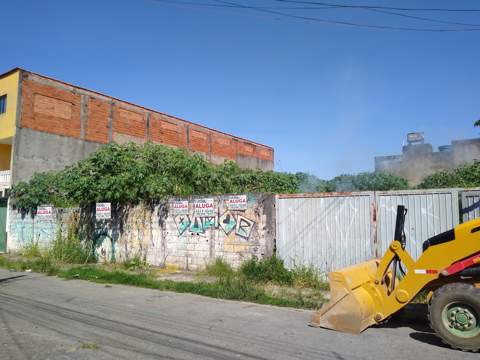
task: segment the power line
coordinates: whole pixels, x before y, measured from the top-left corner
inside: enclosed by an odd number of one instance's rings
[[[359,10],[364,10],[381,13],[398,16],[408,18],[425,21],[430,22],[446,24],[464,26],[469,26],[480,27],[480,24],[478,24],[464,23],[451,21],[436,19],[429,18],[416,16],[393,12],[385,10],[370,8],[366,9],[361,9]]]
[[[395,10],[404,11],[424,11],[447,12],[480,12],[480,9],[469,9],[447,8],[422,8],[400,7],[393,7],[378,5],[369,5],[347,4],[343,4],[323,2],[314,1],[296,0],[271,0],[274,1],[288,3],[302,4],[317,5],[329,6],[333,6],[341,8],[350,8],[373,9]]]
[[[279,6],[275,7],[269,6],[256,7],[265,10],[344,10],[348,9],[359,10],[363,10],[391,15],[429,22],[453,25],[466,26],[480,27],[480,24],[465,23],[443,20],[410,15],[369,7],[368,8],[358,7],[353,8],[349,7],[334,5],[325,5],[321,6],[303,6],[289,7]],[[159,2],[173,4],[178,4],[195,6],[200,7],[233,8],[243,8],[243,6],[235,5],[213,3],[197,2],[178,0],[152,0]]]
[[[236,5],[220,4],[209,3],[201,2],[197,2],[178,0],[150,0],[153,1],[168,4],[178,4],[195,6],[202,7],[230,8],[242,8]],[[335,6],[266,6],[262,6],[263,9],[274,10],[327,10],[339,8]]]
[[[249,5],[245,5],[234,2],[221,0],[214,0],[215,2],[228,5],[235,7],[276,15],[301,20],[331,24],[373,29],[382,30],[393,30],[419,32],[463,32],[467,31],[471,32],[476,31],[480,31],[480,28],[446,28],[442,29],[428,28],[419,28],[395,26],[381,25],[365,24],[347,21],[335,20],[292,14]],[[274,0],[278,1],[292,2],[294,0]],[[314,4],[320,4],[319,2]]]

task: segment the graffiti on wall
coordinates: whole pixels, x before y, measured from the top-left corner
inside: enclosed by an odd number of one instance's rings
[[[196,234],[198,235],[203,234],[210,229],[221,229],[228,237],[233,231],[237,235],[245,239],[249,239],[256,222],[242,215],[235,214],[231,211],[227,210],[223,215],[219,217],[210,215],[206,216],[194,216],[192,220],[189,215],[177,215],[173,217],[178,231],[178,235],[184,235],[187,231],[191,234]]]
[[[174,218],[178,231],[179,235],[181,235],[190,227],[191,223],[191,221],[189,215],[178,215]]]
[[[55,221],[46,221],[33,219],[29,216],[22,217],[20,214],[16,214],[11,218],[9,231],[10,240],[15,248],[20,248],[30,243],[37,243],[41,245],[46,245],[54,239],[56,235],[57,227]]]
[[[221,229],[225,232],[226,235],[228,235],[236,228],[236,224],[237,224],[236,220],[232,213],[230,211],[226,211],[220,218],[220,221],[219,221]]]
[[[249,238],[253,228],[255,222],[246,218],[242,216],[238,216],[237,222],[236,233],[237,235],[247,239]]]

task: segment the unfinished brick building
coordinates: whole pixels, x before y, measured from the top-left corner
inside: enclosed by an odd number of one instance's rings
[[[272,148],[215,130],[156,111],[22,69],[16,68],[0,76],[0,178],[4,173],[6,187],[21,180],[27,180],[36,172],[61,169],[84,158],[104,144],[112,142],[123,143],[131,141],[141,143],[148,141],[186,149],[192,152],[200,153],[213,163],[221,163],[227,159],[236,161],[240,167],[267,170],[273,169],[274,152]]]

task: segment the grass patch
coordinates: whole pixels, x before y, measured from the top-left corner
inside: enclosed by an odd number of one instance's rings
[[[122,268],[129,271],[134,271],[141,270],[143,271],[148,269],[148,264],[143,260],[142,260],[140,256],[136,256],[132,258],[124,261],[121,265]]]
[[[42,252],[38,244],[38,242],[33,242],[32,240],[32,242],[24,246],[20,252],[20,253],[23,257],[30,258],[42,257]]]
[[[80,348],[85,349],[97,350],[100,349],[99,345],[95,343],[82,343],[80,347]]]
[[[5,268],[11,270],[20,271],[24,271],[29,269],[35,272],[47,273],[49,275],[53,275],[57,273],[58,269],[54,264],[51,259],[51,258],[47,256],[43,256],[39,258],[29,259],[12,259],[5,256],[0,256],[0,267]]]
[[[45,273],[67,279],[80,279],[104,284],[110,288],[112,283],[153,289],[195,294],[215,298],[247,301],[256,303],[298,308],[315,309],[320,307],[324,301],[323,295],[320,290],[323,286],[316,274],[308,269],[299,269],[292,271],[285,269],[281,260],[273,259],[259,261],[253,260],[246,263],[239,271],[235,271],[227,264],[219,259],[207,268],[206,273],[216,278],[215,281],[176,281],[164,279],[157,279],[151,269],[144,270],[140,263],[134,262],[127,265],[122,264],[122,268],[115,267],[109,270],[100,265],[90,265],[82,264],[67,268],[64,263],[60,263],[47,252],[36,258],[15,258],[4,255],[0,257],[0,267],[22,271],[29,269],[35,272]],[[293,288],[294,284],[301,285],[305,288]],[[136,273],[131,269],[136,268]]]
[[[77,231],[74,225],[70,225],[68,229],[66,236],[63,235],[61,231],[59,231],[55,239],[48,250],[48,255],[58,262],[75,264],[82,263],[92,262],[96,261],[95,257],[93,254],[93,249],[90,242],[82,242],[78,236]]]
[[[225,277],[234,275],[234,271],[231,266],[222,259],[221,258],[217,258],[213,264],[207,265],[206,269],[205,269],[204,273],[210,276],[221,277]]]
[[[302,266],[295,266],[292,271],[293,281],[293,286],[301,288],[310,288],[318,290],[329,291],[329,284],[324,279],[319,271],[312,267]]]
[[[253,258],[243,263],[239,270],[240,273],[248,279],[255,282],[271,282],[283,285],[293,285],[293,273],[289,270],[285,268],[283,261],[274,256],[269,258],[260,260]]]
[[[119,284],[134,286],[153,289],[195,294],[209,297],[234,300],[242,300],[262,304],[300,308],[316,309],[321,303],[300,296],[290,297],[275,296],[267,293],[263,288],[242,276],[232,276],[220,277],[217,281],[212,283],[202,282],[194,282],[163,280],[158,280],[146,273],[138,274],[134,274],[123,271],[107,271],[98,267],[84,266],[58,271],[57,276],[67,279],[82,279],[98,283]]]

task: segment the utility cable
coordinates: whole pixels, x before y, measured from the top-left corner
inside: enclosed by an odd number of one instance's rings
[[[419,11],[452,12],[480,12],[480,9],[470,9],[448,8],[422,8],[400,7],[393,7],[378,5],[369,5],[347,4],[343,4],[323,2],[314,1],[298,0],[271,0],[274,1],[288,3],[303,4],[316,5],[331,6],[343,8],[380,9],[390,10],[409,11]]]
[[[316,17],[298,15],[267,9],[260,7],[240,4],[235,2],[220,0],[214,0],[215,2],[232,6],[245,9],[249,9],[255,11],[291,18],[302,20],[324,23],[330,24],[343,25],[365,28],[385,30],[396,30],[418,32],[451,32],[480,31],[480,28],[445,28],[441,29],[429,28],[421,28],[409,27],[395,26],[381,25],[365,24],[347,21],[325,19]],[[293,0],[284,0],[288,2]],[[284,1],[282,0],[274,0],[277,1]]]

